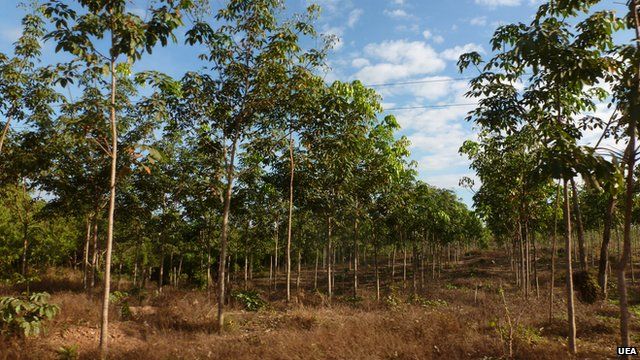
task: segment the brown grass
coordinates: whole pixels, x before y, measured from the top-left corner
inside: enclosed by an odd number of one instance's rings
[[[511,275],[504,260],[494,253],[480,253],[468,258],[463,263],[442,272],[441,278],[432,279],[430,271],[425,272],[426,283],[420,294],[422,300],[409,303],[411,282],[403,289],[401,277],[396,278],[396,307],[385,301],[376,302],[374,290],[370,284],[362,289],[362,301],[352,302],[347,280],[330,305],[325,295],[306,288],[296,296],[293,305],[283,302],[282,286],[277,291],[261,287],[264,297],[270,299],[270,308],[256,313],[244,312],[237,303],[228,310],[224,335],[218,335],[214,330],[216,312],[214,296],[205,291],[173,289],[167,286],[161,294],[150,288],[141,296],[128,298],[131,316],[123,316],[118,305],[111,308],[110,345],[110,359],[121,359],[501,359],[506,358],[508,349],[506,311],[498,294],[499,287],[505,288],[508,310],[514,322],[513,348],[516,359],[567,359],[565,311],[562,283],[558,284],[553,320],[548,321],[547,284],[542,281],[540,298],[524,299],[511,284]],[[47,325],[47,331],[43,336],[26,339],[3,337],[0,341],[0,359],[56,359],[59,347],[77,346],[81,359],[97,358],[100,312],[100,293],[87,294],[77,289],[77,279],[74,274],[48,274],[39,285],[53,293],[52,301],[61,306],[61,313]],[[614,356],[617,339],[617,307],[609,302],[599,302],[593,305],[577,304],[577,313],[579,358],[601,359]],[[633,330],[640,331],[640,323],[634,318]],[[65,288],[65,281],[76,283]],[[309,284],[312,274],[306,274]]]

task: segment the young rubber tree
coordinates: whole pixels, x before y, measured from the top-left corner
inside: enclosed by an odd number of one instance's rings
[[[106,1],[86,0],[79,0],[71,2],[63,0],[51,0],[45,4],[44,12],[54,28],[44,38],[56,42],[55,50],[70,53],[73,64],[82,65],[99,81],[104,85],[108,100],[110,131],[110,142],[106,148],[111,163],[109,179],[109,197],[104,287],[100,341],[100,357],[105,358],[107,354],[111,261],[113,243],[118,157],[118,124],[116,116],[119,104],[116,102],[118,73],[129,73],[131,63],[139,60],[146,53],[150,53],[157,44],[165,45],[173,36],[173,31],[182,24],[181,11],[191,6],[191,0],[164,0],[153,4],[149,9],[148,19],[143,19],[133,11],[132,6],[125,0]],[[61,79],[61,85],[67,85],[74,77]]]

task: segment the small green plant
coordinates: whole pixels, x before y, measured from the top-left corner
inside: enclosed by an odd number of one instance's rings
[[[444,307],[448,306],[448,303],[444,300],[439,299],[435,299],[431,300],[426,298],[419,295],[411,294],[408,299],[408,302],[412,304],[427,308],[432,307]]]
[[[120,306],[120,316],[125,320],[130,319],[132,316],[128,301],[129,299],[129,295],[127,292],[115,291],[110,294],[110,299],[111,303],[115,306]]]
[[[395,286],[391,286],[390,291],[388,295],[384,297],[383,301],[387,306],[388,307],[393,310],[397,310],[401,307],[403,303],[402,300],[399,295],[398,292],[397,288]]]
[[[78,351],[78,346],[76,345],[72,345],[68,346],[62,346],[56,351],[59,360],[74,360],[78,359],[79,356]]]
[[[450,290],[454,290],[458,289],[458,286],[448,283],[446,284],[445,285],[445,289]]]
[[[0,324],[3,332],[13,334],[19,333],[25,336],[37,335],[41,332],[43,321],[52,319],[59,311],[59,307],[53,304],[48,303],[50,295],[46,293],[34,293],[28,296],[24,295],[21,297],[0,297]]]
[[[251,311],[258,311],[264,308],[269,304],[261,298],[257,291],[253,290],[244,290],[242,291],[238,291],[232,294],[233,298],[240,302],[244,306],[246,310]]]
[[[640,317],[640,305],[631,305],[633,306],[629,306],[629,312],[635,316],[638,317]]]
[[[119,304],[124,301],[129,297],[129,293],[119,291],[115,291],[111,293],[109,297],[110,301],[111,302],[115,304]]]

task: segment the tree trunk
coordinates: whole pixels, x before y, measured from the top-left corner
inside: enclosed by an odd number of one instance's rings
[[[328,217],[327,220],[327,270],[328,292],[329,299],[331,302],[332,296],[332,257],[331,235],[332,230],[331,217]]]
[[[300,290],[301,276],[301,251],[302,250],[298,249],[297,258],[297,270],[296,287],[296,291],[298,294]]]
[[[293,146],[294,144],[292,135],[294,134],[291,130],[289,140],[290,173],[289,194],[288,222],[287,245],[287,270],[286,268],[287,276],[287,287],[286,291],[287,295],[287,302],[290,302],[291,298],[290,292],[291,282],[291,250],[292,232],[293,210],[293,199],[294,177],[295,165],[294,161]]]
[[[24,207],[23,230],[23,244],[21,264],[21,274],[25,277],[27,277],[27,257],[29,242],[29,231],[30,219],[29,221],[30,213],[30,201],[31,201],[28,197],[26,186],[26,181],[24,178],[22,182],[23,199]]]
[[[182,271],[183,258],[183,255],[181,255],[180,258],[178,267],[176,277],[176,286],[177,288],[180,284],[180,280]]]
[[[158,285],[158,292],[162,292],[163,285],[164,267],[164,247],[161,239],[160,250],[161,253],[160,258],[159,270]]]
[[[353,283],[354,289],[353,287],[354,292],[353,294],[354,298],[358,296],[358,259],[359,255],[358,248],[359,247],[358,242],[358,226],[357,211],[356,213],[356,218],[354,222],[354,257],[353,262],[354,268]]]
[[[616,207],[616,200],[615,195],[610,195],[610,197],[607,206],[604,222],[602,242],[600,252],[598,274],[598,281],[602,291],[603,298],[607,298],[608,293],[607,288],[608,283],[607,278],[607,273],[609,253],[608,247],[610,243],[613,219],[613,215]]]
[[[98,255],[98,224],[99,220],[97,214],[94,218],[93,231],[92,251],[91,272],[91,283],[90,285],[92,289],[95,286],[96,278]]]
[[[318,278],[318,274],[319,256],[319,252],[316,248],[315,264],[314,281],[314,290],[318,289],[317,288]]]
[[[406,248],[406,243],[405,245],[403,241],[403,288],[407,287],[406,286],[407,265],[407,260],[406,255],[407,257]]]
[[[539,280],[537,270],[537,249],[536,245],[535,232],[534,232],[530,234],[532,246],[533,246],[533,274],[535,283],[536,297],[538,299],[540,295],[539,290]]]
[[[219,333],[223,332],[224,318],[225,290],[225,276],[227,252],[228,225],[229,221],[230,206],[234,177],[234,166],[236,147],[237,142],[235,138],[232,142],[230,155],[227,163],[226,164],[227,168],[226,173],[227,180],[224,198],[222,223],[219,262],[218,287],[218,315],[217,324]]]
[[[3,128],[2,135],[1,133],[0,140],[0,154],[2,154],[3,145],[7,134],[10,128],[10,124],[12,119],[10,116],[6,118],[6,122]]]
[[[381,296],[380,295],[380,281],[378,263],[378,249],[377,242],[374,242],[374,265],[375,269],[376,289],[376,301],[380,301]]]
[[[579,259],[580,266],[581,270],[585,271],[588,270],[588,266],[587,261],[585,247],[585,240],[584,231],[581,213],[580,209],[578,193],[574,178],[572,178],[571,183],[573,199],[574,216],[576,222],[578,239]]]
[[[276,218],[275,227],[275,241],[274,258],[273,279],[273,284],[274,290],[277,289],[277,285],[278,263],[279,241],[279,220],[280,219]]]
[[[83,254],[83,288],[86,290],[88,287],[88,282],[89,260],[89,248],[91,237],[91,216],[88,215],[86,221],[86,235]]]
[[[626,268],[631,258],[631,225],[633,213],[634,177],[636,150],[636,123],[637,119],[640,114],[640,105],[638,97],[640,94],[640,66],[638,66],[636,76],[636,85],[633,89],[631,95],[631,115],[628,120],[628,131],[629,141],[627,153],[627,170],[625,199],[623,252],[618,265],[618,284],[620,308],[620,322],[621,344],[624,347],[630,347],[630,342],[629,326],[630,316],[628,306],[628,300],[626,280],[625,276],[626,272]],[[636,47],[640,48],[640,19],[638,14],[639,8],[637,0],[632,0],[628,3],[635,22]]]
[[[244,259],[244,289],[246,290],[248,287],[248,256],[245,250]]]
[[[412,264],[413,268],[412,281],[412,291],[414,296],[417,295],[417,279],[419,270],[418,267],[417,245],[416,241],[414,239],[412,249]]]
[[[396,246],[394,243],[392,253],[391,276],[391,283],[394,284],[395,282],[395,272],[396,254]]]
[[[116,103],[116,87],[115,60],[113,57],[110,61],[111,89],[110,114],[111,134],[112,139],[111,150],[110,189],[106,247],[104,285],[102,308],[102,317],[100,337],[100,358],[105,359],[107,355],[109,302],[110,288],[111,257],[112,253],[115,208],[116,186],[117,160],[117,147],[118,143],[116,117],[115,109]],[[111,40],[111,45],[114,46],[115,40],[115,36],[112,31]]]
[[[565,232],[565,248],[567,260],[566,271],[567,310],[568,317],[569,349],[572,354],[576,354],[576,332],[575,313],[574,302],[572,268],[571,220],[570,204],[568,188],[568,181],[564,180],[564,210]]]

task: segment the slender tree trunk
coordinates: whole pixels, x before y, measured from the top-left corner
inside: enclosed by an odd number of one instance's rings
[[[31,201],[28,197],[28,193],[26,187],[26,181],[27,180],[23,179],[22,184],[22,192],[24,208],[23,229],[23,244],[21,264],[21,273],[25,278],[27,275],[27,267],[28,265],[27,260],[27,256],[29,244],[30,206],[30,201]]]
[[[535,232],[534,232],[530,234],[532,246],[533,246],[533,274],[535,283],[536,297],[537,298],[539,298],[540,294],[539,287],[539,280],[537,270],[537,249],[536,245]]]
[[[602,291],[603,298],[607,298],[608,293],[607,288],[608,286],[607,275],[609,252],[608,248],[610,243],[614,210],[615,212],[616,202],[615,194],[610,196],[607,206],[604,222],[602,242],[600,252],[598,274],[598,281]]]
[[[358,226],[357,211],[356,213],[356,218],[354,222],[354,257],[353,261],[354,269],[353,281],[354,291],[353,296],[356,297],[358,296],[358,260],[359,254],[358,250],[359,246],[358,241]]]
[[[301,276],[301,262],[302,258],[301,251],[302,250],[298,249],[297,258],[297,270],[296,287],[296,291],[298,294],[300,290]]]
[[[528,220],[525,220],[524,225],[524,230],[525,252],[526,286],[525,292],[527,297],[531,294],[531,276],[532,270],[531,272],[530,249],[530,241],[528,229]]]
[[[573,201],[574,215],[576,223],[577,229],[578,240],[579,258],[580,268],[584,271],[588,270],[588,266],[587,261],[585,247],[585,238],[583,225],[581,213],[577,188],[574,180],[572,177],[571,182]]]
[[[553,302],[554,298],[555,276],[555,263],[557,240],[557,215],[560,205],[560,180],[557,185],[556,194],[556,202],[553,215],[553,228],[552,241],[551,264],[551,273],[549,295],[549,321],[551,321],[553,317]]]
[[[374,265],[375,269],[376,289],[376,301],[380,301],[381,296],[380,295],[380,279],[379,275],[378,258],[378,249],[377,242],[374,242]]]
[[[391,276],[391,283],[394,284],[395,282],[395,273],[396,255],[396,246],[394,243],[392,253]]]
[[[163,285],[164,267],[164,249],[163,242],[161,239],[160,248],[160,253],[161,251],[160,258],[159,270],[158,287],[158,292],[162,292]],[[162,234],[159,235],[162,237]]]
[[[565,246],[567,266],[566,277],[567,304],[569,343],[569,349],[572,354],[575,354],[577,350],[576,345],[576,334],[575,311],[574,304],[572,258],[571,236],[572,231],[571,226],[571,219],[570,204],[568,186],[568,181],[564,180],[564,204],[565,238]]]
[[[273,284],[274,290],[277,289],[277,285],[278,263],[279,241],[279,220],[277,217],[275,224],[275,239],[274,260],[274,267],[273,280]]]
[[[640,101],[638,98],[640,94],[640,66],[634,63],[634,66],[638,66],[636,76],[636,85],[633,89],[631,95],[631,112],[628,123],[628,129],[629,141],[626,160],[627,166],[626,189],[625,198],[623,251],[618,266],[618,285],[620,309],[620,322],[621,344],[624,347],[630,347],[630,339],[629,328],[630,316],[628,306],[628,299],[626,279],[626,268],[631,259],[631,225],[633,217],[634,176],[636,152],[636,123],[637,119],[640,114]],[[636,46],[640,49],[640,19],[638,12],[640,11],[637,0],[631,0],[629,4],[635,23]]]
[[[100,338],[100,358],[105,359],[107,355],[109,302],[110,288],[111,259],[113,242],[114,216],[115,212],[116,183],[117,163],[117,148],[118,144],[116,116],[115,108],[116,104],[116,85],[115,60],[113,57],[110,62],[111,86],[110,117],[112,143],[111,147],[110,194],[108,215],[107,236],[105,262],[104,285],[102,308],[102,316]],[[114,46],[115,42],[115,36],[112,31],[111,40],[111,45]]]
[[[317,290],[318,276],[319,255],[319,252],[316,248],[315,264],[314,281],[314,290]]]
[[[10,116],[6,118],[6,122],[3,128],[2,135],[1,133],[0,140],[0,154],[2,154],[3,146],[6,136],[7,135],[10,128],[10,124],[12,119]]]
[[[412,264],[413,268],[412,281],[412,291],[414,296],[417,295],[417,288],[418,278],[417,280],[419,270],[418,267],[418,260],[419,262],[417,251],[417,245],[416,240],[413,240],[412,253]]]
[[[230,206],[234,177],[234,165],[237,140],[233,139],[229,158],[227,164],[227,175],[226,173],[227,180],[224,198],[222,223],[219,262],[218,287],[218,318],[217,324],[219,333],[223,332],[224,318],[225,290],[225,276],[227,252],[228,225],[229,221]]]
[[[521,283],[521,289],[524,296],[526,297],[528,296],[527,289],[527,279],[526,268],[525,261],[526,263],[525,242],[521,219],[518,222],[518,229],[519,233],[518,233],[520,252],[520,261]]]
[[[332,275],[332,245],[331,241],[332,229],[332,220],[330,216],[327,219],[327,270],[328,292],[329,300],[333,299],[332,298],[332,292],[333,288],[332,284],[333,280]]]
[[[244,259],[244,289],[246,290],[248,287],[248,255],[246,251],[245,250]]]
[[[290,292],[291,284],[291,250],[292,232],[293,210],[293,199],[294,177],[295,165],[294,160],[293,147],[294,143],[292,135],[294,134],[291,130],[289,138],[289,146],[290,168],[289,199],[288,220],[287,243],[287,270],[286,268],[287,276],[287,290],[286,288],[287,296],[287,302],[290,302],[291,298]]]
[[[407,287],[406,286],[407,265],[407,261],[406,244],[405,245],[403,241],[403,288]]]
[[[88,282],[89,260],[89,247],[91,239],[91,216],[88,215],[86,221],[86,234],[83,255],[83,288],[86,290],[88,287]]]

